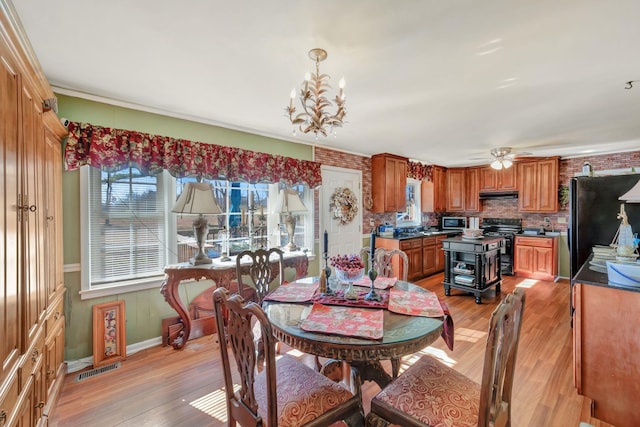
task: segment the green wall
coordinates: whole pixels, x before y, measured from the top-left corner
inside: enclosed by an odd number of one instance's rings
[[[161,318],[177,315],[164,300],[158,288],[84,300],[80,300],[81,274],[74,266],[80,264],[81,249],[80,210],[80,192],[79,171],[64,171],[63,176],[63,214],[64,258],[67,293],[65,304],[66,327],[65,360],[75,360],[92,355],[92,305],[109,301],[124,300],[126,308],[126,340],[129,345],[161,336]],[[58,94],[59,117],[78,122],[87,122],[97,125],[125,129],[241,148],[312,161],[312,146],[284,141],[174,118],[129,109]],[[211,281],[201,281],[180,288],[183,301],[189,301],[211,285]],[[310,260],[309,272],[318,271],[318,259]]]

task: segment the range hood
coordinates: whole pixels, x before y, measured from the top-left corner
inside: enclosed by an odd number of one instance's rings
[[[481,192],[479,195],[480,200],[493,199],[518,199],[518,191],[494,191],[492,192]]]

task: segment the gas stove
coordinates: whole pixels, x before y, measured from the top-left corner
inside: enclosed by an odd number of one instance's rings
[[[497,236],[505,238],[505,244],[501,250],[501,271],[503,275],[513,275],[514,240],[516,234],[522,233],[522,220],[519,218],[484,218],[480,227],[482,229],[485,236]]]

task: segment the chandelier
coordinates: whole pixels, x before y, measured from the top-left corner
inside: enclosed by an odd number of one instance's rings
[[[326,137],[328,133],[336,136],[336,127],[342,127],[344,118],[346,114],[345,105],[346,98],[344,92],[345,81],[343,77],[339,83],[339,92],[331,102],[326,96],[327,90],[331,88],[328,82],[330,76],[326,74],[320,74],[319,63],[327,58],[327,52],[319,48],[315,48],[309,51],[309,57],[316,62],[316,73],[306,73],[304,82],[298,92],[294,88],[291,92],[290,104],[285,109],[293,126],[293,134],[296,135],[296,128],[305,133],[313,132],[317,141],[319,133]],[[296,114],[296,108],[293,103],[297,93],[302,112]],[[336,106],[335,114],[326,111],[334,102]]]

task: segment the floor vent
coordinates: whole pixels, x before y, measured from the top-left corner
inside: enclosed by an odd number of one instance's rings
[[[79,382],[92,377],[111,371],[120,367],[120,361],[112,364],[103,366],[101,367],[92,369],[78,374],[76,377],[75,382]]]

